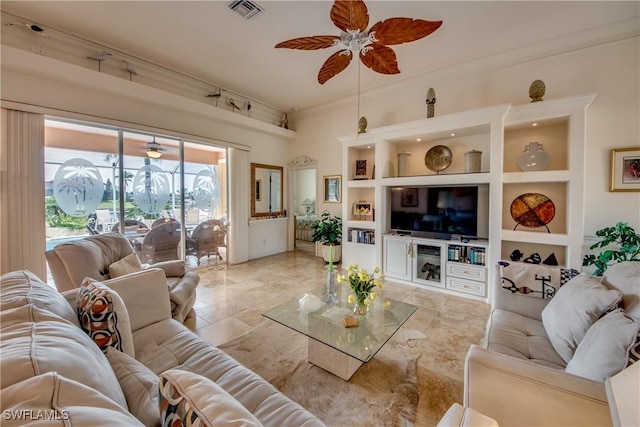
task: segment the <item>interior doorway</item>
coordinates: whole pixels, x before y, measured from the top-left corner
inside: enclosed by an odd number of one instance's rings
[[[315,168],[307,168],[305,169],[294,169],[292,175],[292,191],[293,195],[292,208],[294,219],[294,247],[301,250],[315,252],[315,245],[312,239],[312,224],[316,221],[317,191],[317,172]]]

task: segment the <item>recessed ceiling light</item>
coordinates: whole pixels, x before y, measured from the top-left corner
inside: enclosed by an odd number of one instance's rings
[[[371,149],[371,148],[370,144],[368,147],[367,145],[367,149]]]
[[[421,138],[417,138],[416,141],[420,142],[421,140]]]
[[[533,127],[538,126],[538,123],[532,123],[532,125]]]
[[[451,133],[450,136],[452,136],[452,137],[456,135],[455,133]]]

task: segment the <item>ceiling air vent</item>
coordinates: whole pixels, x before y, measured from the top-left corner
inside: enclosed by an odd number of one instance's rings
[[[264,10],[258,5],[254,2],[249,0],[234,0],[228,4],[230,9],[235,11],[246,19],[250,19],[259,13]]]

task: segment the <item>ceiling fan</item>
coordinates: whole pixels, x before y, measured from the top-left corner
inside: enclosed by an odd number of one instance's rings
[[[443,21],[429,21],[417,19],[398,17],[386,19],[375,24],[367,31],[369,21],[368,8],[362,0],[335,0],[330,12],[330,19],[343,32],[338,36],[328,35],[300,37],[278,43],[275,47],[304,50],[315,50],[338,46],[342,49],[331,55],[323,64],[318,74],[318,83],[323,84],[346,68],[353,57],[353,53],[359,52],[360,59],[363,64],[374,71],[384,74],[396,74],[400,73],[395,52],[389,45],[395,45],[416,41],[429,35],[438,29]]]

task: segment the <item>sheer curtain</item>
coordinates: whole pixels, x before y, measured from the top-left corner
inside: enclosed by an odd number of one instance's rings
[[[46,282],[46,271],[44,254],[45,248],[44,159],[44,115],[20,111],[1,109],[0,161],[0,273],[23,269],[30,270]]]

